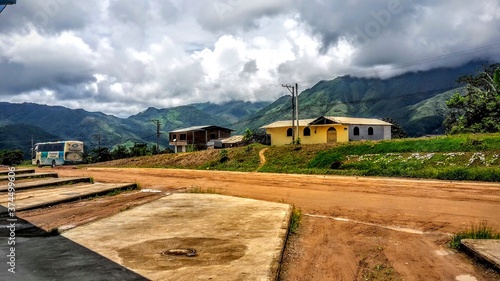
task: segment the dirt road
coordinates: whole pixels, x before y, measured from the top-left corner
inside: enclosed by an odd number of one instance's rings
[[[285,253],[282,280],[497,280],[499,275],[475,263],[463,254],[453,252],[445,245],[451,233],[466,229],[473,223],[483,221],[500,230],[500,184],[373,178],[274,174],[155,169],[141,169],[89,168],[85,169],[55,169],[62,176],[92,176],[96,182],[138,182],[142,188],[158,189],[172,192],[194,187],[213,189],[223,194],[270,201],[290,203],[301,209],[304,213],[300,234],[291,237],[290,244]],[[78,208],[78,204],[87,204],[83,202],[69,203],[74,206],[54,208],[50,210],[23,212],[25,218],[46,228],[79,223],[78,216],[94,219],[119,211],[127,206],[136,204],[136,198],[144,202],[156,199],[158,194],[124,194],[114,197],[107,197],[89,204],[100,204],[98,211],[87,208]],[[47,226],[50,217],[59,219]],[[58,213],[65,213],[64,218],[59,217]],[[72,208],[77,215],[70,215]]]

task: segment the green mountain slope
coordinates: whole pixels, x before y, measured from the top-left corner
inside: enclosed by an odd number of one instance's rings
[[[25,158],[29,158],[31,146],[31,141],[37,142],[54,141],[61,140],[58,136],[49,133],[45,131],[38,127],[30,125],[22,124],[17,124],[11,125],[0,126],[0,150],[7,149],[18,149],[23,151]]]
[[[101,134],[101,145],[111,145],[129,140],[134,140],[141,141],[147,131],[144,124],[127,120],[98,112],[90,112],[80,109],[75,110],[59,106],[49,106],[30,103],[16,104],[0,102],[0,125],[24,124],[36,126],[52,134],[64,139],[73,139],[91,143],[95,141],[94,135]]]
[[[127,120],[139,123],[144,124],[149,128],[149,136],[144,137],[146,140],[152,138],[152,136],[156,136],[156,125],[150,120],[160,120],[161,125],[160,130],[165,133],[172,130],[194,126],[209,125],[230,126],[229,122],[230,121],[224,118],[215,116],[190,105],[191,106],[182,106],[165,109],[159,109],[151,107],[140,113],[129,117]]]
[[[311,88],[304,91],[299,95],[299,118],[314,118],[323,115],[380,118],[389,117],[401,125],[412,136],[443,133],[444,129],[441,125],[444,113],[446,99],[451,95],[448,91],[453,91],[461,86],[456,81],[458,77],[467,74],[472,74],[483,68],[481,62],[467,64],[458,68],[443,68],[422,72],[409,73],[385,80],[372,78],[359,78],[348,76],[340,77],[330,81],[321,81]],[[242,127],[257,128],[263,125],[279,120],[291,119],[292,115],[290,97],[283,97],[267,107],[259,111],[246,122],[241,122],[236,126],[238,130]]]
[[[136,142],[156,142],[156,126],[151,120],[155,119],[160,120],[162,135],[159,142],[163,146],[168,145],[168,131],[180,128],[203,125],[217,125],[234,129],[237,134],[243,133],[246,128],[255,129],[278,120],[291,119],[291,96],[284,96],[271,103],[263,102],[256,103],[237,101],[221,104],[203,103],[164,109],[149,108],[143,112],[126,118],[120,118],[98,112],[90,112],[80,109],[75,110],[59,106],[50,106],[31,103],[16,104],[0,102],[0,126],[22,124],[39,127],[11,127],[25,128],[24,132],[35,135],[35,142],[40,138],[75,139],[85,141],[87,148],[97,145],[95,135],[101,135],[101,146],[111,147],[118,144]],[[418,136],[426,134],[439,134],[445,132],[442,124],[446,111],[445,101],[456,91],[463,91],[462,85],[457,84],[456,79],[464,74],[474,74],[482,69],[483,62],[475,62],[456,68],[444,68],[406,74],[388,79],[362,78],[348,76],[340,77],[330,81],[321,81],[311,88],[304,91],[299,95],[299,118],[315,118],[322,115],[329,115],[380,118],[389,117],[399,124],[412,136]],[[26,135],[1,136],[4,146],[14,148],[19,147],[8,141],[17,141],[26,140]],[[35,134],[39,129],[46,132]]]
[[[450,99],[452,95],[458,92],[463,94],[467,91],[465,87],[460,87],[437,95],[414,105],[407,107],[407,113],[403,119],[406,120],[405,125],[407,128],[411,128],[412,134],[418,136],[429,134],[442,134],[445,130],[443,123],[447,112],[446,101]]]
[[[222,118],[231,124],[237,122],[242,119],[252,115],[256,113],[263,108],[270,104],[270,102],[253,102],[235,101],[231,101],[222,104],[204,103],[193,104],[191,105],[202,111],[216,116]]]

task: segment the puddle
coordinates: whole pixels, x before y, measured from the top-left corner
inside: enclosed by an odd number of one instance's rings
[[[445,250],[436,250],[434,251],[436,255],[441,256],[446,256],[451,254],[451,253]]]
[[[173,270],[185,267],[207,267],[217,265],[225,265],[230,266],[231,262],[235,261],[244,256],[247,250],[247,246],[236,240],[198,237],[179,237],[175,238],[170,238],[145,241],[137,244],[127,246],[117,250],[118,255],[123,262],[123,265],[132,269],[137,269],[158,271],[165,270]]]
[[[395,226],[387,226],[371,223],[353,220],[348,219],[344,218],[327,216],[319,215],[305,214],[306,216],[318,218],[323,218],[330,219],[338,221],[349,222],[360,224],[382,228],[402,232],[421,235],[425,234],[425,232],[418,230],[407,228],[403,228]]]
[[[64,225],[57,228],[61,231],[63,231],[68,230],[77,227],[74,225],[69,224],[71,225]]]
[[[159,193],[163,192],[161,190],[149,189],[141,189],[141,192],[150,193]]]
[[[459,275],[461,276],[457,276],[455,280],[458,281],[477,281],[477,278],[473,276],[469,275]]]

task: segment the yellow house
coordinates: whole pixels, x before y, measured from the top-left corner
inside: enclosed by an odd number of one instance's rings
[[[301,144],[312,144],[327,143],[331,144],[339,142],[347,142],[351,140],[382,140],[391,139],[391,128],[392,124],[377,119],[365,118],[337,117],[324,116],[314,119],[307,119],[299,120],[299,128],[298,133],[295,133],[295,138],[300,138]],[[262,127],[271,138],[271,145],[284,145],[292,143],[292,135],[297,125],[293,129],[291,120],[285,121],[278,121]]]

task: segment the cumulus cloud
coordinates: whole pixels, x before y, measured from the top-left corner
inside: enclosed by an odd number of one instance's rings
[[[96,0],[80,1],[58,0],[32,0],[19,2],[0,14],[0,96],[3,101],[44,103],[126,116],[142,111],[149,106],[168,107],[197,102],[221,102],[240,99],[249,101],[272,100],[287,93],[280,85],[298,82],[301,88],[309,87],[319,81],[346,74],[387,77],[414,70],[421,70],[444,66],[456,66],[473,59],[500,59],[500,3],[495,0],[468,1],[464,0],[444,1],[375,0],[371,1],[282,0],[270,1],[223,0],[205,1],[189,0],[145,1],[125,0]]]

